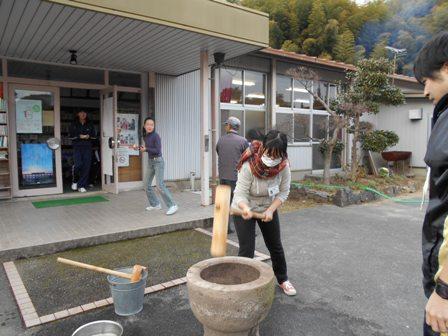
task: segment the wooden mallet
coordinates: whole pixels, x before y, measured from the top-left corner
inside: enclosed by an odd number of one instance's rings
[[[61,263],[86,269],[119,277],[129,279],[131,283],[134,283],[140,281],[142,277],[142,272],[147,268],[140,265],[134,265],[132,274],[127,273],[113,270],[101,267],[96,266],[75,261],[68,259],[57,257],[57,261]]]
[[[239,209],[230,208],[231,187],[227,185],[218,185],[215,194],[215,200],[213,224],[213,233],[210,253],[214,257],[221,257],[226,255],[227,241],[227,233],[228,229],[229,215],[234,215],[241,216],[243,212]],[[253,212],[253,218],[261,219],[265,218],[263,214]]]

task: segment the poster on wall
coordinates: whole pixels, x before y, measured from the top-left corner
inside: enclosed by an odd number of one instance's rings
[[[41,134],[43,125],[42,120],[42,102],[39,100],[31,100],[21,99],[16,101],[16,129],[17,133],[22,133]]]
[[[128,167],[129,165],[129,156],[128,149],[126,148],[117,148],[116,153],[117,153],[117,157],[118,167]]]
[[[51,184],[55,182],[53,162],[53,152],[46,143],[42,144],[21,144],[20,148],[21,152],[22,172],[22,180],[23,185],[31,186],[32,185],[42,185]]]
[[[120,147],[127,150],[128,155],[139,155],[139,150],[135,150],[131,147],[135,144],[139,145],[139,138],[138,134],[139,126],[139,114],[117,114],[116,128],[120,130],[118,134],[118,142]]]

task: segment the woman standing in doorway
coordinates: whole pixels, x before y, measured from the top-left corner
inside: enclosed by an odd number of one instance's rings
[[[86,111],[82,110],[79,110],[76,115],[75,120],[70,129],[70,137],[72,141],[73,149],[73,158],[74,162],[72,176],[72,190],[84,193],[89,183],[90,172],[92,157],[92,141],[95,140],[96,134],[94,126],[89,120]]]
[[[266,245],[270,253],[274,272],[279,285],[286,295],[296,295],[296,290],[288,279],[286,261],[280,235],[280,224],[277,210],[287,199],[290,188],[291,174],[287,154],[287,138],[285,134],[271,129],[261,142],[256,140],[252,142],[250,147],[243,153],[238,168],[238,177],[233,200],[232,207],[241,209],[243,213],[242,217],[234,216],[234,221],[240,247],[238,256],[253,258],[255,249],[255,224],[257,223],[261,231]],[[253,218],[253,212],[262,212],[265,217],[261,220]]]
[[[149,211],[154,210],[161,210],[162,208],[161,203],[156,194],[152,185],[152,181],[156,176],[156,185],[166,206],[168,207],[166,214],[171,215],[177,212],[178,206],[176,205],[170,192],[167,188],[164,182],[164,161],[162,156],[161,141],[160,136],[156,133],[154,120],[149,117],[144,120],[143,131],[143,135],[145,146],[140,147],[141,152],[147,152],[149,161],[148,166],[148,176],[147,195],[150,206],[145,209]]]

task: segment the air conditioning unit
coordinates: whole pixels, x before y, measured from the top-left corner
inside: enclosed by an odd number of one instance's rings
[[[423,116],[423,108],[419,108],[421,109],[415,109],[409,110],[409,119],[412,120],[422,120]]]

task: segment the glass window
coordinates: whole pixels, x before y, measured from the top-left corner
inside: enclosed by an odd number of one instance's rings
[[[312,169],[315,170],[320,170],[324,169],[324,157],[320,150],[320,145],[319,143],[317,144],[313,144],[312,147]]]
[[[221,135],[222,135],[226,134],[224,122],[231,116],[238,118],[241,122],[241,125],[239,131],[238,129],[238,134],[242,136],[244,136],[244,115],[243,111],[237,110],[221,110]]]
[[[294,108],[305,109],[309,109],[311,105],[311,96],[308,91],[307,91],[303,85],[303,84],[296,80],[294,80],[294,91],[293,95],[294,99]]]
[[[328,116],[326,115],[320,115],[314,114],[313,117],[313,139],[316,140],[321,140],[326,138],[327,136],[327,126]]]
[[[291,108],[292,96],[292,79],[288,77],[279,75],[277,75],[277,81],[276,104],[280,107],[287,107]]]
[[[308,142],[310,139],[310,115],[308,114],[303,114],[295,113],[294,116],[294,142]]]
[[[332,136],[332,133],[335,127],[334,120],[334,119],[330,114],[329,119],[329,136]],[[338,139],[341,140],[342,140],[342,129],[341,129],[338,134]]]
[[[276,116],[276,129],[287,135],[288,139],[288,142],[292,143],[294,140],[294,115],[291,113],[277,113]]]
[[[249,71],[245,71],[244,74],[245,101],[245,104],[254,105],[264,106],[266,101],[265,88],[265,74],[256,72]]]
[[[312,147],[312,169],[315,170],[323,170],[324,168],[324,155],[321,153],[320,148],[320,144],[313,144]],[[342,153],[333,153],[332,158],[332,160],[330,164],[330,168],[333,169],[337,169],[342,167],[341,163]]]
[[[19,183],[19,190],[28,189],[56,187],[56,171],[55,152],[48,147],[47,140],[55,136],[55,123],[54,96],[53,92],[42,91],[24,90],[14,90],[15,104],[17,143],[17,167]]]
[[[330,165],[330,168],[333,169],[337,169],[342,167],[342,153],[333,153],[332,157],[332,161]]]
[[[316,93],[321,99],[327,103],[328,101],[328,87],[327,83],[322,82],[318,81],[320,82],[314,82],[314,89]],[[316,99],[314,100],[313,109],[316,110],[325,110],[325,107]]]
[[[329,84],[328,87],[328,94],[329,102],[337,98],[339,91],[339,86],[334,84]]]
[[[225,103],[242,104],[243,102],[242,98],[243,90],[243,82],[242,71],[227,69],[220,69],[220,102]]]
[[[20,61],[10,60],[8,62],[8,75],[12,77],[28,78],[35,79],[61,81],[100,84],[104,84],[104,70],[89,69],[80,67],[76,67],[53,65],[44,64]]]
[[[128,73],[122,72],[110,71],[109,74],[109,83],[110,85],[114,85],[130,87],[135,87],[140,88],[141,86],[140,74]]]
[[[245,132],[246,136],[249,131],[249,130],[254,129],[258,131],[261,131],[264,135],[265,133],[265,112],[263,111],[256,111],[246,110],[245,113],[245,126]]]

